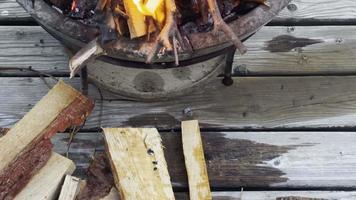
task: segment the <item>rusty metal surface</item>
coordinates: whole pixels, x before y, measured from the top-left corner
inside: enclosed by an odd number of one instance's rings
[[[37,0],[32,3],[32,0],[17,0],[33,18],[51,34],[70,49],[76,51],[100,33],[96,28],[86,26],[70,18],[64,16],[52,8],[42,0]],[[255,32],[264,25],[273,19],[290,1],[291,0],[269,0],[270,6],[269,10],[262,6],[258,7],[244,16],[237,19],[229,23],[230,26],[241,39],[245,39]],[[180,53],[179,58],[182,61],[191,59],[195,59],[199,57],[231,46],[231,44],[223,34],[215,36],[211,31],[207,33],[197,33],[188,35],[191,41],[194,49],[194,53]],[[122,37],[112,46],[107,48],[108,53],[107,57],[116,58],[122,60],[144,62],[146,53],[138,50],[146,46],[150,49],[151,43],[142,43],[141,39],[136,39],[132,40]],[[174,60],[173,56],[169,55],[165,55],[156,60],[156,62],[173,62]]]
[[[87,65],[88,69],[89,80],[97,85],[101,88],[120,95],[122,97],[138,100],[151,101],[159,100],[160,101],[165,100],[188,93],[203,86],[223,72],[225,65],[225,55],[222,55],[203,62],[180,68],[158,69],[142,69],[119,66],[97,60],[92,62]]]

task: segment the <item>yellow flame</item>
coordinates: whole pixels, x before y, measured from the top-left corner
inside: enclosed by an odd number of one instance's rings
[[[140,0],[133,0],[134,3],[139,11],[144,15],[153,17],[156,20],[160,22],[163,21],[165,15],[163,14],[165,13],[160,11],[162,7],[163,3],[163,0],[146,0],[148,1]]]

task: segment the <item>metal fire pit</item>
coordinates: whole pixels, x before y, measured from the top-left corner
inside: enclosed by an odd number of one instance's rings
[[[142,39],[136,39],[132,40],[125,38],[120,38],[116,43],[109,47],[106,47],[107,55],[98,58],[87,65],[89,80],[93,82],[100,87],[128,98],[144,100],[151,100],[168,98],[183,94],[199,87],[205,84],[214,77],[225,73],[224,84],[229,85],[232,83],[231,76],[232,61],[234,56],[235,50],[232,45],[223,34],[215,35],[211,32],[206,33],[194,33],[187,36],[192,44],[194,50],[193,53],[179,53],[180,66],[175,66],[173,55],[165,55],[157,59],[154,64],[144,64],[145,56],[140,49],[145,49],[149,50],[152,43],[142,42]],[[99,35],[99,30],[95,28],[87,26],[63,15],[51,7],[42,0],[17,0],[34,19],[38,23],[53,36],[69,49],[75,52]],[[270,9],[262,6],[256,8],[247,14],[229,22],[229,25],[242,40],[246,40],[263,26],[272,20],[291,0],[269,0]]]

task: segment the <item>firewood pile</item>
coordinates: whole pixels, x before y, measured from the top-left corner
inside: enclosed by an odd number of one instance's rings
[[[68,85],[60,81],[57,85],[22,118],[15,126],[10,129],[1,129],[0,138],[0,144],[1,148],[0,155],[0,200],[19,199],[45,199],[44,197],[51,199],[56,195],[57,188],[61,183],[63,175],[74,171],[75,167],[73,162],[64,157],[52,152],[52,145],[50,138],[57,132],[63,131],[72,126],[78,126],[82,124],[93,109],[93,102]]]
[[[93,102],[70,86],[61,81],[45,96],[11,129],[0,129],[0,144],[2,148],[0,152],[0,200],[22,199],[31,200],[47,199],[70,200],[86,200],[97,199],[116,200],[120,199],[155,200],[171,200],[175,199],[167,164],[165,159],[161,136],[156,128],[103,128],[103,135],[106,145],[106,154],[100,153],[95,155],[92,163],[88,170],[87,180],[81,180],[70,175],[75,171],[75,165],[71,160],[53,152],[50,138],[58,132],[64,131],[69,127],[82,125],[94,107]],[[212,199],[207,172],[198,120],[182,121],[182,141],[191,199]]]
[[[146,62],[150,63],[154,62],[155,58],[165,54],[170,53],[174,55],[177,66],[179,63],[178,53],[183,52],[192,52],[193,50],[191,43],[186,35],[192,33],[213,31],[215,34],[221,32],[225,34],[242,54],[247,51],[238,37],[226,23],[226,21],[233,20],[249,12],[259,5],[269,6],[266,0],[160,0],[45,0],[57,10],[67,16],[77,20],[89,26],[97,27],[100,31],[99,37],[86,48],[70,62],[70,68],[73,76],[77,71],[89,59],[106,53],[104,49],[108,48],[120,38],[141,39],[143,43],[153,43],[149,47],[145,46],[141,51],[146,55]]]
[[[137,200],[167,200],[182,199],[174,193],[164,153],[164,148],[160,134],[155,128],[103,128],[103,135],[105,143],[105,152],[96,152],[87,171],[86,181],[70,175],[75,171],[75,165],[71,160],[53,152],[50,139],[56,132],[65,131],[68,127],[82,125],[92,110],[94,105],[92,101],[65,83],[60,82],[45,96],[11,129],[0,129],[0,200],[39,200],[43,199],[54,200]],[[181,132],[182,146],[189,187],[189,198],[193,200],[211,200],[213,197],[210,187],[199,124],[197,120],[182,121]],[[276,198],[282,200],[294,199],[307,200],[312,198],[308,198],[290,196]]]
[[[75,177],[68,176],[62,187],[61,196],[67,196],[72,198],[63,198],[69,200],[116,200],[120,199],[125,200],[131,199],[142,200],[174,200],[176,197],[173,191],[171,180],[164,154],[163,147],[160,135],[156,128],[104,128],[103,133],[106,145],[106,153],[100,152],[96,153],[88,170],[87,179],[78,181]],[[182,121],[182,141],[189,186],[189,193],[190,199],[203,200],[213,199],[210,189],[201,136],[197,120]],[[69,187],[70,184],[75,187]]]

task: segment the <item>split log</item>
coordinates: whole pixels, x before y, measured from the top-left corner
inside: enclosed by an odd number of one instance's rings
[[[206,164],[204,154],[201,136],[199,125],[197,120],[190,121],[182,121],[182,136],[183,150],[187,172],[188,178],[190,200],[211,200],[212,198],[209,182]]]
[[[70,160],[56,153],[52,153],[48,161],[44,167],[33,177],[31,179],[27,186],[13,199],[16,200],[52,200],[56,199],[60,189],[60,187],[63,182],[64,177],[69,174],[73,173],[75,169],[75,164]]]
[[[13,198],[44,165],[51,155],[51,150],[52,146],[50,139],[56,132],[63,131],[72,125],[81,125],[93,108],[93,103],[87,98],[71,87],[61,81],[40,101],[12,128],[5,135],[0,138],[0,144],[1,148],[0,155],[0,199],[9,199]]]
[[[166,163],[163,152],[160,135],[156,129],[145,129],[123,128],[104,128],[104,136],[106,144],[106,150],[109,158],[112,171],[114,175],[115,184],[120,192],[120,196],[123,200],[127,199],[148,200],[154,200],[158,199],[163,200],[174,200],[174,196]]]
[[[92,59],[93,59],[101,55],[105,54],[104,50],[100,45],[98,42],[98,38],[95,39],[89,43],[79,51],[69,60],[70,76],[72,78],[74,77],[76,73],[78,73],[81,68],[88,62]]]
[[[129,17],[127,21],[130,33],[130,35],[131,39],[144,36],[144,35],[148,34],[148,32],[154,31],[154,27],[151,27],[147,28],[146,19],[146,17],[140,12],[135,4],[132,0],[123,0],[124,5],[126,13]]]
[[[65,178],[64,183],[62,187],[60,195],[58,200],[75,200],[80,188],[80,180],[79,178],[68,175]]]

